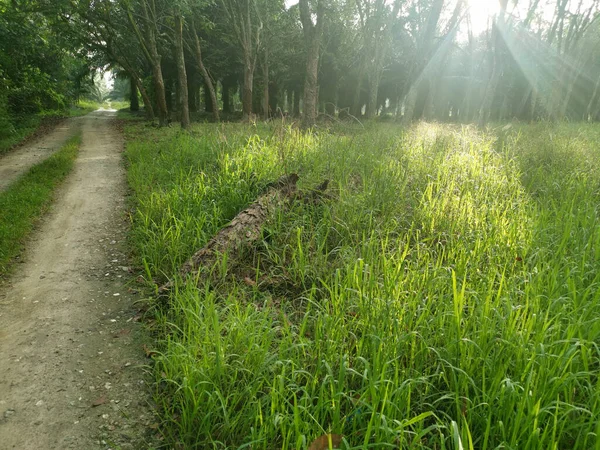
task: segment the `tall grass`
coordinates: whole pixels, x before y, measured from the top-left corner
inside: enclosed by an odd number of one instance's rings
[[[286,172],[298,172],[302,188],[330,178],[337,198],[319,205],[293,204],[269,218],[262,242],[247,250],[235,264],[223,256],[211,282],[197,288],[192,280],[179,280],[167,304],[155,303],[160,331],[156,366],[156,394],[163,418],[162,429],[170,443],[185,448],[303,449],[317,437],[328,432],[344,435],[344,448],[461,449],[599,449],[600,231],[598,214],[600,195],[600,128],[565,124],[555,128],[544,125],[481,132],[473,128],[422,124],[407,130],[371,124],[365,130],[342,128],[308,135],[282,126],[198,125],[190,133],[133,126],[128,131],[129,178],[137,206],[131,234],[141,266],[156,283],[175,277],[179,266],[260,193],[266,183]]]

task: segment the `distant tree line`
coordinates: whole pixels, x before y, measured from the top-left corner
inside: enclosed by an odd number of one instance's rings
[[[241,115],[247,119],[259,115],[265,118],[281,115],[301,116],[305,125],[310,126],[320,117],[386,118],[407,122],[420,119],[453,122],[476,122],[482,125],[490,121],[521,120],[600,120],[600,0],[490,0],[495,14],[487,19],[487,27],[476,24],[470,10],[474,0],[293,0],[196,0],[14,0],[1,7],[17,15],[32,10],[31,17],[46,17],[42,32],[49,21],[60,26],[60,38],[52,44],[75,50],[99,66],[109,66],[129,81],[133,109],[137,108],[138,92],[149,118],[157,118],[162,126],[175,116],[185,129],[189,124],[191,115],[202,108],[217,120],[234,112],[236,102],[241,103]],[[22,72],[25,85],[43,86],[48,80],[36,72]],[[6,55],[1,53],[0,78],[21,62],[9,55],[8,70],[4,69]],[[16,55],[34,55],[35,48],[15,48]],[[17,45],[37,45],[27,37]]]

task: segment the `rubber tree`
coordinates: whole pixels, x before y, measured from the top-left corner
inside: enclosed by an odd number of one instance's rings
[[[89,54],[104,55],[106,62],[120,66],[129,76],[143,100],[147,119],[151,120],[155,117],[153,103],[142,80],[144,76],[144,63],[147,59],[140,53],[140,47],[136,44],[137,40],[131,29],[124,5],[110,0],[97,0],[93,2],[73,2],[70,9],[64,12],[68,14],[68,31],[76,37],[83,47]]]
[[[366,112],[369,119],[377,115],[377,103],[380,83],[391,40],[392,29],[397,21],[397,17],[403,0],[395,0],[390,9],[386,0],[355,0],[359,19],[359,27],[363,42],[363,46],[360,79],[366,71],[368,83],[368,99]],[[355,101],[361,96],[357,93],[355,97]],[[355,114],[358,108],[355,104]],[[360,81],[357,88],[360,89]]]
[[[492,69],[490,78],[487,85],[483,101],[480,108],[478,120],[478,126],[484,126],[489,120],[493,103],[502,71],[501,62],[501,55],[503,43],[502,35],[500,31],[505,25],[505,17],[508,0],[499,0],[500,9],[497,18],[492,27]]]
[[[407,79],[410,84],[405,101],[405,111],[403,119],[407,123],[412,121],[414,116],[414,112],[421,82],[423,79],[423,74],[435,52],[435,38],[437,28],[441,17],[444,0],[433,0],[422,31],[416,33],[415,38],[415,62],[413,63],[411,73]]]
[[[179,110],[181,126],[183,129],[187,129],[190,124],[189,106],[188,79],[186,70],[183,34],[184,24],[183,9],[185,5],[177,1],[173,3],[173,12],[174,24],[173,33],[174,37],[175,57],[177,67],[178,87],[180,110]]]
[[[212,106],[212,111],[216,123],[220,121],[219,107],[216,94],[214,83],[204,63],[202,51],[202,43],[196,26],[197,16],[191,18],[190,23],[190,31],[193,44],[193,53],[195,58],[195,62],[202,75],[205,85],[209,92],[210,99]],[[224,103],[228,106],[229,101],[228,99],[229,91],[225,92],[224,89]]]
[[[242,50],[244,81],[243,85],[242,100],[243,117],[246,121],[251,118],[253,114],[253,110],[252,106],[253,100],[254,73],[261,44],[261,38],[263,26],[257,3],[257,0],[221,0],[222,5],[239,44]]]
[[[302,121],[303,127],[310,127],[315,124],[317,116],[318,92],[318,80],[319,54],[324,23],[325,7],[326,0],[313,0],[312,4],[309,0],[299,0],[300,17],[303,29],[306,52],[306,67],[303,102],[303,117]],[[313,15],[315,20],[313,23]]]
[[[159,125],[164,126],[168,124],[168,111],[165,90],[165,84],[162,72],[162,57],[159,51],[158,36],[160,35],[159,28],[159,18],[162,17],[162,11],[157,11],[157,4],[156,0],[136,0],[136,2],[125,0],[121,0],[124,7],[128,20],[143,53],[152,69],[154,87]],[[135,18],[133,8],[136,4],[140,11],[136,11]],[[141,24],[141,29],[138,23],[138,19]]]

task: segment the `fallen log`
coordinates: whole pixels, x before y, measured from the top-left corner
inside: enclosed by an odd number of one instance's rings
[[[322,183],[314,189],[304,192],[298,191],[296,184],[299,178],[297,174],[289,174],[266,186],[266,192],[247,208],[241,212],[227,225],[223,228],[201,249],[196,252],[182,267],[179,272],[182,278],[192,274],[198,274],[198,284],[209,275],[208,271],[201,272],[203,268],[212,268],[220,256],[227,253],[230,257],[239,253],[240,249],[257,241],[261,238],[263,225],[273,211],[287,201],[301,200],[313,203],[327,196],[324,192],[328,186],[328,180]],[[172,288],[173,282],[171,281],[159,288],[159,293],[163,293]]]

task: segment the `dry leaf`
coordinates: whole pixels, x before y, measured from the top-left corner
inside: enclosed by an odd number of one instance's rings
[[[338,448],[342,442],[343,436],[335,434],[327,434],[321,436],[314,440],[308,448],[308,450],[328,450],[331,448]],[[331,447],[329,446],[331,441]]]
[[[107,397],[105,396],[103,396],[97,399],[92,403],[92,407],[97,407],[102,405],[106,403],[107,401]]]
[[[121,329],[119,332],[113,335],[113,338],[117,338],[122,337],[128,335],[129,335],[131,330],[127,329]]]
[[[258,284],[255,281],[248,277],[245,277],[243,282],[249,286],[255,286]]]

